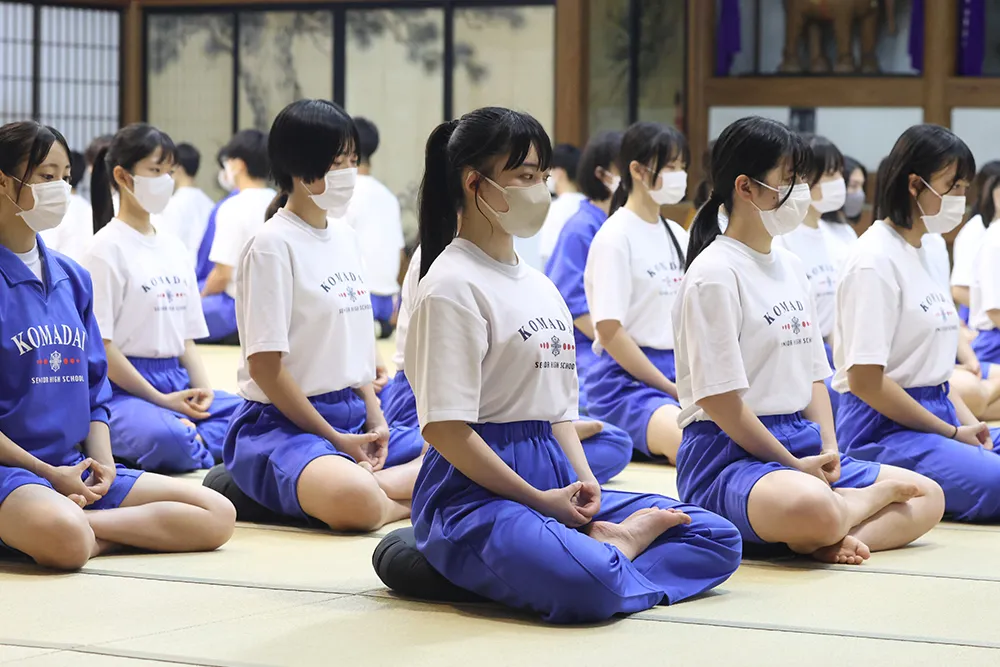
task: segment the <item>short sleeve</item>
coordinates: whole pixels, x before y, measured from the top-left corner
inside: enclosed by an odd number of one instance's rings
[[[1000,247],[992,243],[982,248],[976,262],[976,269],[981,298],[981,307],[983,311],[1000,310]]]
[[[84,266],[90,272],[93,284],[93,315],[99,329],[100,335],[104,340],[114,340],[116,318],[123,304],[125,288],[125,279],[122,274],[107,258],[91,253],[85,258]]]
[[[749,388],[748,381],[739,342],[742,309],[734,287],[720,282],[693,282],[685,292],[681,306],[681,316],[676,333],[677,339],[682,339],[688,356],[687,363],[691,377],[692,401],[696,403],[704,398],[734,391],[743,391]]]
[[[288,335],[292,317],[293,293],[292,273],[287,258],[278,252],[250,247],[240,268],[239,310],[243,324],[239,334],[247,357],[264,352],[279,352],[286,355],[289,351]]]
[[[105,348],[94,312],[93,289],[92,284],[84,284],[92,290],[85,293],[83,306],[80,310],[80,314],[87,333],[86,350],[90,408],[90,421],[108,424],[110,419],[110,411],[108,404],[112,395],[112,391],[108,376],[108,365]]]
[[[818,327],[815,328],[816,334],[812,338],[812,378],[813,382],[827,380],[832,374],[832,370],[827,355],[823,339],[819,331]],[[818,318],[818,308],[814,291],[809,290],[808,278],[803,277],[803,287],[809,291],[810,295],[810,304],[811,312]]]
[[[886,366],[891,352],[891,344],[900,312],[899,291],[879,274],[875,268],[856,268],[843,277],[837,293],[837,310],[839,339],[835,342],[843,352],[844,372],[857,365],[871,365]],[[841,357],[838,353],[838,368]]]
[[[390,223],[389,227],[391,231],[392,237],[390,241],[392,244],[392,248],[398,252],[405,248],[405,242],[401,214],[401,207],[398,199],[393,195],[387,205],[387,211],[390,217]]]
[[[950,279],[951,286],[964,287],[971,287],[973,274],[973,264],[976,259],[978,248],[973,231],[972,225],[983,223],[971,218],[959,232],[954,241],[953,248],[953,266]]]
[[[236,267],[239,262],[242,245],[242,234],[243,222],[240,218],[239,213],[240,208],[237,202],[230,200],[221,205],[216,214],[216,230],[209,257],[211,263],[232,267]]]
[[[619,235],[598,234],[591,245],[586,261],[587,288],[586,293],[589,311],[594,324],[610,320],[624,322],[631,301],[632,283],[629,248],[627,239]]]
[[[570,220],[564,227],[561,233],[546,267],[546,273],[556,286],[565,301],[574,320],[589,313],[587,298],[584,287],[584,275],[591,243],[593,238],[585,229],[574,220]]]
[[[404,356],[404,367],[416,398],[418,417],[422,428],[432,423],[446,421],[474,422],[478,421],[482,380],[482,364],[488,350],[487,323],[480,315],[445,297],[430,295],[419,301],[411,315]]]

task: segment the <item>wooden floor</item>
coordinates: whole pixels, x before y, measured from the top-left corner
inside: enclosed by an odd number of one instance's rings
[[[552,628],[489,605],[456,607],[397,599],[385,590],[371,568],[371,554],[379,538],[396,525],[369,536],[345,537],[301,529],[240,525],[230,544],[217,553],[190,555],[127,555],[96,559],[80,573],[60,576],[17,564],[0,565],[0,663],[31,666],[130,667],[137,665],[239,665],[437,667],[456,665],[488,666],[692,665],[791,665],[861,667],[868,665],[1000,666],[1000,646],[995,623],[1000,597],[1000,528],[943,524],[908,549],[875,555],[863,567],[821,566],[805,561],[746,561],[733,578],[708,595],[670,607],[660,607],[596,627]],[[676,495],[673,468],[635,463],[608,487]],[[206,349],[208,365],[220,388],[233,389],[237,350]]]

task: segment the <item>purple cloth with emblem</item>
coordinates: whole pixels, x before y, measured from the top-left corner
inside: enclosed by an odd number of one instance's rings
[[[741,50],[741,26],[739,0],[720,0],[718,7],[718,17],[716,39],[716,61],[715,72],[716,76],[729,76],[734,58]]]
[[[986,51],[986,7],[985,0],[961,0],[960,7],[958,70],[959,76],[982,76]]]
[[[911,11],[911,18],[909,40],[909,53],[911,61],[911,67],[919,72],[923,72],[924,58],[924,39],[925,27],[924,0],[912,0]]]

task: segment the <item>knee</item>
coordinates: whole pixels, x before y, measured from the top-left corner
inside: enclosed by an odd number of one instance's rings
[[[940,522],[943,517],[946,506],[946,501],[944,492],[941,486],[933,480],[924,476],[920,476],[917,483],[922,492],[921,499],[921,504],[924,508],[924,514],[929,524],[928,528]]]
[[[842,499],[830,490],[811,492],[796,500],[793,510],[797,522],[809,540],[824,545],[833,544],[844,538],[851,528],[847,523],[847,519]]]
[[[739,566],[742,558],[742,537],[736,526],[726,519],[706,510],[692,506],[683,506],[679,508],[691,517],[691,523],[684,529],[688,544],[699,547],[711,556],[706,559],[706,567],[714,567],[720,575],[733,573]]]
[[[76,508],[69,508],[65,510],[59,510],[39,520],[37,525],[40,547],[29,554],[41,566],[62,570],[78,570],[86,564],[93,554],[96,542],[95,535],[84,513]]]
[[[387,498],[372,474],[354,475],[330,491],[329,505],[330,510],[326,515],[317,517],[328,525],[331,529],[339,531],[368,532],[378,529],[385,524],[385,505]]]
[[[226,544],[231,538],[234,532],[237,515],[235,507],[231,501],[212,489],[204,488],[199,490],[203,498],[200,503],[209,516],[200,524],[200,543],[195,550],[206,551],[213,551]]]

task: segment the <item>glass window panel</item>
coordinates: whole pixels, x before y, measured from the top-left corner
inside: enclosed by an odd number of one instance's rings
[[[958,136],[962,138],[972,151],[976,160],[977,168],[981,167],[988,161],[1000,159],[1000,135],[996,132],[1000,119],[1000,109],[980,108],[953,108],[951,119],[951,128]]]
[[[425,144],[430,133],[443,119],[444,11],[439,9],[413,10],[359,10],[346,12],[346,44],[345,106],[350,115],[368,117],[379,129],[380,145],[372,161],[373,174],[400,198],[403,215],[404,235],[409,246],[416,244],[417,228],[416,202],[419,184],[423,174]]]
[[[972,2],[960,2],[958,52],[957,62],[959,75],[983,76],[1000,76],[1000,0],[986,0],[980,3]]]
[[[243,12],[239,14],[240,66],[238,127],[268,131],[275,116],[288,104],[302,98],[332,98],[333,78],[333,36],[332,13],[328,11],[302,12],[279,11],[275,12]]]
[[[202,167],[197,177],[198,185],[207,192],[219,196],[223,194],[217,183],[217,170],[214,166],[216,153],[231,138],[233,121],[233,14],[151,14],[148,19],[147,52],[147,115],[149,122],[170,134],[174,141],[192,143],[202,154]]]
[[[589,131],[591,135],[604,130],[622,130],[628,125],[629,47],[629,0],[589,0],[589,46]]]
[[[0,2],[0,124],[32,118],[33,88],[32,83],[33,61],[32,43],[33,31],[33,8],[26,4],[7,2]]]
[[[116,11],[51,7],[43,7],[41,11],[40,80],[40,121],[55,127],[65,135],[71,148],[82,151],[96,135],[114,132],[119,126],[119,56],[120,14]]]
[[[921,63],[923,51],[922,13],[913,13],[911,0],[894,0],[822,3],[811,0],[716,0],[717,32],[716,57],[716,73],[720,75],[789,74],[809,75],[838,74],[874,74],[919,75],[919,70],[913,67],[913,62]],[[916,39],[911,40],[911,31],[919,31]],[[785,49],[787,41],[794,41],[792,48]],[[890,31],[890,14],[896,33]]]
[[[686,51],[686,4],[684,0],[641,0],[639,5],[641,20],[639,55],[639,99],[638,120],[658,122],[684,128],[684,94]]]

